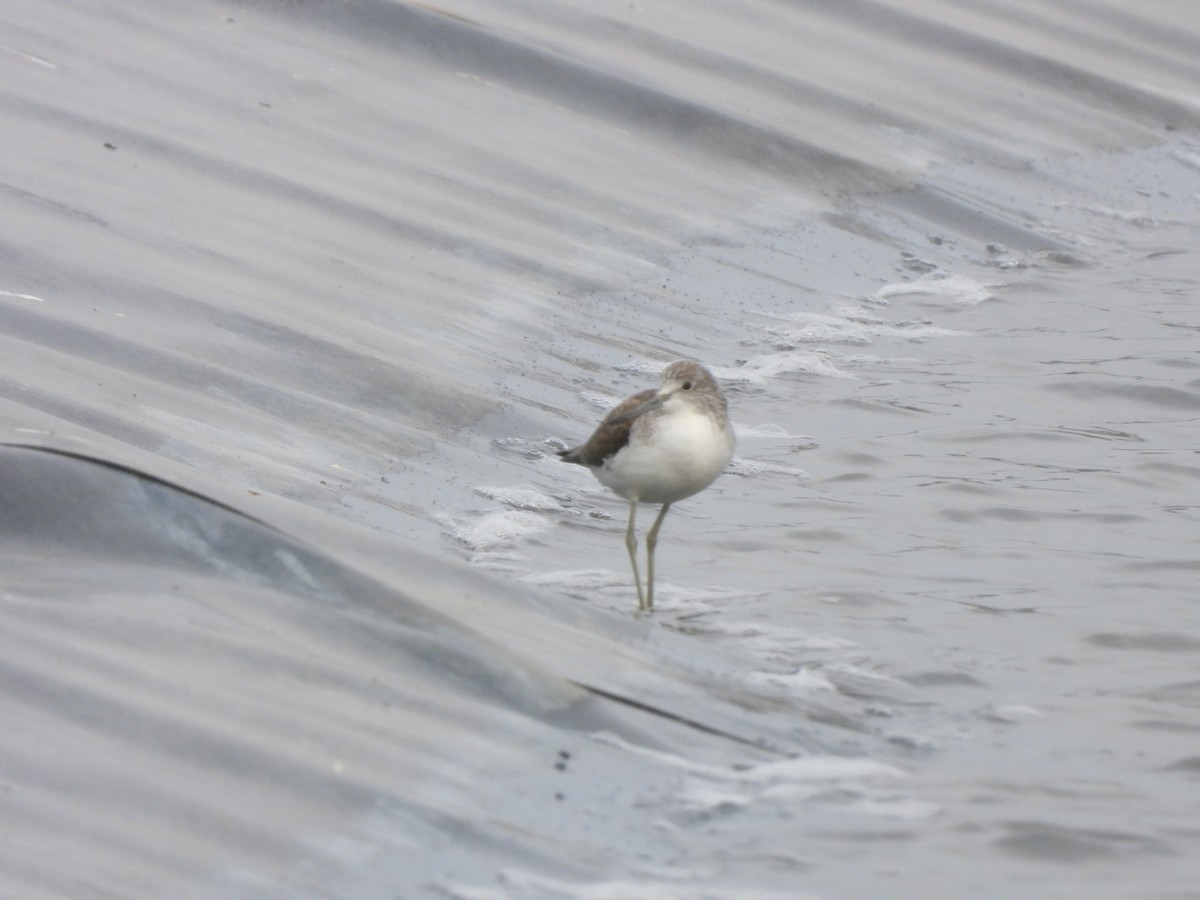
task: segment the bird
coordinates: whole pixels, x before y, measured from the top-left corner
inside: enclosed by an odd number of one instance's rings
[[[606,415],[589,439],[581,445],[557,452],[563,461],[588,467],[599,482],[630,503],[625,537],[641,612],[653,610],[655,564],[654,560],[659,530],[671,505],[708,487],[726,469],[735,449],[735,435],[729,419],[727,401],[711,371],[693,360],[678,360],[665,367],[660,387],[638,392],[623,400]],[[662,505],[647,535],[647,577],[644,591],[639,573],[635,523],[639,503]]]

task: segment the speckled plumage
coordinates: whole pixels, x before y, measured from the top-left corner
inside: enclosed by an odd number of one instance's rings
[[[703,490],[719,476],[731,459],[735,442],[725,399],[712,373],[698,363],[682,359],[667,366],[659,389],[642,391],[627,398],[611,410],[585,444],[560,452],[562,460],[588,467],[600,482],[631,503],[626,537],[641,609],[648,610],[653,607],[654,553],[658,531],[671,504]],[[647,586],[644,593],[637,567],[635,524],[637,505],[643,502],[663,505],[647,536]]]

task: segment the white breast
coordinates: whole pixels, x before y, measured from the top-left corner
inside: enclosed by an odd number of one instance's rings
[[[655,504],[672,503],[692,495],[708,486],[722,473],[732,456],[734,445],[733,434],[717,426],[712,418],[688,403],[681,408],[671,409],[668,414],[656,416],[635,422],[629,443],[603,465],[594,471],[599,481],[626,499]]]

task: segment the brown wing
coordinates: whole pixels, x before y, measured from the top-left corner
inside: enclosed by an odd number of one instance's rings
[[[655,396],[656,390],[648,389],[631,396],[622,401],[608,413],[592,435],[584,444],[568,450],[560,451],[559,455],[564,461],[595,468],[603,464],[604,460],[612,456],[628,443],[630,431],[637,417],[614,422]]]

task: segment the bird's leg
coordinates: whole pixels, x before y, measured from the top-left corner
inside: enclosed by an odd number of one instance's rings
[[[647,595],[644,609],[649,610],[653,609],[654,569],[655,565],[654,560],[657,543],[658,533],[666,514],[670,507],[670,503],[664,504],[647,535],[647,567],[648,571],[647,586]]]
[[[637,555],[637,543],[635,529],[635,523],[638,501],[634,500],[630,502],[630,510],[626,538],[626,545],[629,553],[639,604],[639,609],[647,609],[638,568]]]

